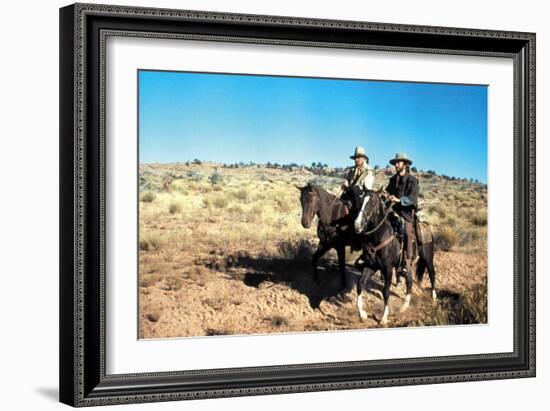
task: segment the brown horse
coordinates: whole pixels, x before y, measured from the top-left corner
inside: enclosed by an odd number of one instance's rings
[[[361,250],[360,238],[354,233],[353,226],[353,221],[343,201],[338,197],[328,192],[319,186],[309,183],[303,187],[297,186],[301,193],[300,200],[302,208],[302,226],[305,228],[310,228],[313,218],[318,217],[317,233],[320,241],[317,249],[312,257],[313,273],[315,280],[319,285],[320,282],[317,265],[319,260],[325,253],[334,248],[337,252],[339,268],[341,275],[341,282],[340,291],[347,291],[346,280],[345,255],[345,247],[350,246],[356,250]]]

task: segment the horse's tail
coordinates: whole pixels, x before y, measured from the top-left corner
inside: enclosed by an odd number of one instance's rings
[[[427,269],[431,279],[434,278],[435,280],[434,255],[434,243],[432,240],[431,242],[424,244],[418,246],[419,257],[417,265],[416,270],[417,281],[420,283],[426,270]]]
[[[434,261],[434,244],[432,232],[428,224],[417,220],[416,224],[417,248],[419,258],[416,270],[417,281],[420,283],[427,268],[431,276],[436,274],[435,273],[433,261]]]

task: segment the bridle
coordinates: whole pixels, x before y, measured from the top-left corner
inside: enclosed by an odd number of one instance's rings
[[[306,194],[314,198],[315,200],[320,202],[321,200],[318,194],[315,190],[316,189],[311,188],[311,191],[310,191]],[[332,209],[332,208],[337,199],[338,201],[339,196],[333,196],[335,197],[331,200],[329,208]],[[311,217],[313,220],[313,216],[316,214],[314,212],[313,215]]]
[[[395,234],[393,231],[392,234],[384,239],[379,244],[375,246],[369,241],[366,246],[366,250],[370,255],[374,257],[377,252],[393,242],[395,238]],[[393,208],[393,202],[388,207],[388,208],[383,218],[373,229],[366,232],[361,233],[362,235],[367,236],[377,231],[383,224],[386,220],[389,214]],[[367,216],[363,208],[361,211],[362,212],[366,222],[371,218],[375,210],[374,208]],[[382,202],[381,198],[378,197],[379,201]]]
[[[366,232],[362,232],[361,234],[364,235],[368,235],[372,234],[378,230],[380,228],[387,218],[390,212],[392,211],[393,207],[393,203],[391,203],[388,207],[388,208],[383,218],[379,224],[377,224],[375,228]],[[368,222],[370,218],[375,213],[373,212],[377,209],[373,209],[368,215],[366,214],[365,210],[361,210],[365,219],[366,220],[363,221]],[[383,201],[378,197],[379,201]]]
[[[310,205],[308,212],[308,218],[311,218],[312,221],[316,213],[314,211],[313,202],[316,201],[320,201],[320,199],[319,197],[313,188],[310,189],[312,190],[308,192],[307,195],[313,198],[313,199],[309,205]]]

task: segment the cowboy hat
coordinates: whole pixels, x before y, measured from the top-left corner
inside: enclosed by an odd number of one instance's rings
[[[395,166],[396,162],[401,161],[408,163],[408,165],[411,165],[413,163],[412,159],[409,158],[406,153],[397,153],[394,158],[389,160],[389,163]]]
[[[354,159],[359,157],[363,157],[365,158],[367,163],[368,163],[368,157],[365,153],[365,149],[363,147],[359,146],[358,145],[355,149],[354,155],[350,156],[351,159]]]

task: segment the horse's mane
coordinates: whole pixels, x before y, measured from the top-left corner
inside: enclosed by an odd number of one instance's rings
[[[332,200],[336,197],[334,194],[332,194],[325,189],[319,185],[312,183],[308,183],[309,188],[310,187],[314,190],[321,200],[325,199]]]
[[[377,210],[378,215],[384,215],[386,212],[386,207],[383,200],[382,199],[378,194],[379,193],[374,192],[374,193],[378,199]]]
[[[369,190],[367,194],[371,196],[376,196],[377,200],[377,212],[380,213],[384,214],[386,212],[387,208],[385,204],[380,195],[380,192],[376,190]]]
[[[385,216],[388,211],[388,208],[382,198],[380,194],[380,191],[371,190],[368,194],[372,196],[372,195],[376,195],[377,201],[375,213],[377,217],[376,219],[377,220],[372,222],[373,224],[377,224],[380,218]],[[386,220],[386,225],[388,221],[389,220]]]

